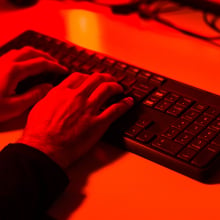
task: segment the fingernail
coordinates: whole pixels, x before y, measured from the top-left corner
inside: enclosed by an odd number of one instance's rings
[[[131,97],[126,97],[124,100],[127,104],[132,105],[134,104],[134,99]]]

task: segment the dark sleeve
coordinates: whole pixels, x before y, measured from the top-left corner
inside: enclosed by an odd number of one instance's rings
[[[21,144],[10,144],[0,152],[0,219],[3,220],[20,219],[24,220],[41,219],[40,217],[52,203],[64,190],[68,183],[68,179],[65,173],[59,166],[43,153],[31,147]]]

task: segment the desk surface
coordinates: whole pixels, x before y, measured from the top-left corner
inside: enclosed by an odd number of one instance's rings
[[[215,93],[220,95],[220,67],[219,63],[220,48],[203,41],[189,37],[153,21],[145,21],[139,18],[137,14],[132,14],[127,16],[113,15],[107,7],[99,6],[88,3],[74,3],[70,1],[63,2],[44,0],[32,8],[16,10],[5,3],[5,0],[0,0],[0,16],[1,24],[0,45],[6,42],[27,29],[32,29],[62,39],[66,39],[84,47],[98,51],[127,62],[159,73],[163,75]],[[98,145],[103,145],[96,148],[75,165],[70,172],[72,177],[72,182],[66,191],[48,212],[57,219],[69,219],[80,220],[91,219],[100,220],[125,219],[174,220],[197,219],[204,220],[209,219],[216,220],[220,218],[219,208],[220,184],[205,185],[131,153],[101,143]],[[202,15],[198,12],[191,12],[188,8],[179,12],[170,14],[165,16],[175,22],[198,32],[213,36],[215,33],[202,23]],[[13,131],[0,133],[1,149],[9,142],[15,141],[23,130],[15,130]]]

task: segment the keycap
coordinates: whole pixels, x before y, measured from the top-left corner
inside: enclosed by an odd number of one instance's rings
[[[197,135],[201,130],[202,132],[203,127],[195,123],[192,124],[185,129],[185,132],[189,133],[193,135]]]
[[[217,133],[217,131],[215,130],[209,129],[211,128],[206,128],[204,131],[199,134],[198,138],[203,139],[207,141],[209,141],[215,137]]]
[[[174,93],[169,93],[164,99],[166,100],[174,103],[176,101],[180,98],[180,96]]]
[[[196,157],[193,159],[191,163],[196,166],[199,167],[204,167],[208,165],[219,153],[220,150],[219,147],[209,144],[211,145],[209,145],[203,149],[202,150],[202,151],[198,153]]]
[[[163,134],[162,132],[162,136],[167,137],[165,138],[172,139],[174,138],[182,131],[174,127],[169,127]]]
[[[208,125],[213,119],[213,116],[206,115],[202,115],[197,119],[196,119],[195,123],[200,124],[198,125],[204,126]]]
[[[200,114],[201,113],[192,109],[190,109],[186,111],[182,116],[182,118],[184,118],[190,121],[192,121],[196,119]]]
[[[187,127],[190,123],[191,122],[185,119],[179,118],[181,119],[176,120],[171,126],[175,127],[181,130],[182,130]]]
[[[139,141],[145,143],[149,143],[155,136],[155,134],[147,130],[144,130],[135,138]]]
[[[199,103],[195,103],[192,107],[192,109],[197,111],[201,113],[201,112],[205,111],[208,107],[208,105],[200,104]]]
[[[165,81],[166,79],[163,77],[154,75],[150,78],[149,83],[149,84],[157,86],[161,86]]]
[[[175,103],[182,106],[186,108],[187,108],[193,103],[193,99],[192,101],[191,99],[182,97],[183,98],[181,98]]]
[[[140,134],[140,132],[143,128],[137,125],[134,125],[131,127],[126,131],[125,132],[126,135],[132,138],[134,138],[139,132]]]
[[[197,150],[199,150],[206,146],[208,142],[203,139],[200,139],[196,137],[196,138],[193,139],[192,142],[190,142],[191,147]]]
[[[214,143],[216,145],[220,146],[220,134],[218,135],[214,138],[214,139],[212,143]]]
[[[189,147],[184,148],[177,156],[179,158],[183,160],[188,162],[189,161],[197,154],[197,151],[193,149],[189,146]]]
[[[154,123],[153,122],[153,121],[147,118],[143,117],[143,118],[138,119],[136,123],[136,125],[141,126],[139,127],[145,128]]]
[[[164,112],[173,104],[170,102],[165,100],[161,100],[155,107],[155,109],[159,110],[163,112]]]
[[[183,146],[177,143],[173,142],[173,141],[163,137],[159,137],[154,140],[153,141],[152,143],[153,147],[157,148],[163,151],[172,155],[174,155],[178,153],[183,147]]]
[[[181,114],[185,109],[184,107],[176,105],[174,105],[170,107],[167,111],[167,113],[176,117],[180,116]]]
[[[192,139],[193,137],[194,136],[190,134],[185,132],[183,132],[177,136],[175,140],[175,142],[177,142],[183,145],[184,145],[188,144]]]

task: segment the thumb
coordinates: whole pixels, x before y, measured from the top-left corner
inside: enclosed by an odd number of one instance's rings
[[[10,99],[10,105],[16,108],[16,112],[22,113],[29,108],[35,104],[43,98],[53,87],[51,84],[45,84],[47,83],[39,85],[38,85],[33,88],[25,93],[21,95],[18,95]]]
[[[109,107],[102,112],[99,117],[100,117],[102,121],[105,121],[108,126],[124,114],[134,105],[134,99],[131,97],[127,97],[116,103],[114,104]]]

